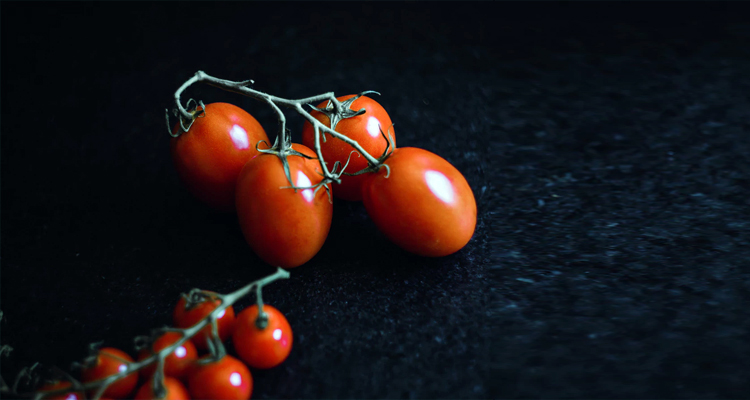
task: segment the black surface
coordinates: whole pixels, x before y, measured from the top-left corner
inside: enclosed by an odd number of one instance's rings
[[[399,250],[376,231],[360,204],[336,202],[332,231],[322,251],[305,266],[292,270],[292,279],[268,286],[264,298],[286,314],[295,332],[295,347],[283,367],[255,372],[254,398],[744,398],[750,393],[750,156],[750,28],[747,5],[736,3],[301,3],[2,3],[2,237],[2,342],[16,349],[1,365],[6,380],[34,361],[65,367],[84,356],[86,344],[99,340],[132,352],[131,338],[168,323],[178,294],[193,287],[228,292],[271,271],[247,247],[233,216],[213,213],[191,198],[179,181],[169,159],[164,113],[176,88],[198,70],[231,80],[255,79],[255,88],[286,98],[375,90],[396,125],[399,146],[420,146],[443,156],[464,173],[477,198],[479,215],[475,237],[460,253],[440,259],[419,258]],[[195,86],[185,97],[232,102],[255,114],[269,132],[275,128],[272,113],[259,102],[206,86]],[[294,137],[302,120],[288,114]]]

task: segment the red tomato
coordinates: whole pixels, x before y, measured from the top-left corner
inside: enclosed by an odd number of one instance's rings
[[[366,152],[376,158],[380,157],[386,148],[387,142],[379,130],[390,134],[392,148],[395,148],[396,142],[395,135],[391,120],[388,114],[378,102],[366,96],[361,96],[350,105],[350,109],[356,111],[364,108],[366,112],[358,116],[344,119],[338,122],[334,130],[358,142]],[[348,144],[327,134],[325,143],[321,132],[321,150],[324,160],[331,169],[337,160],[344,166],[354,148]],[[361,185],[365,178],[364,175],[351,176],[341,175],[341,184],[335,184],[334,196],[343,200],[356,201],[361,200]],[[357,152],[352,155],[345,172],[353,173],[362,170],[368,166],[367,160]],[[314,128],[310,122],[305,121],[302,132],[302,143],[311,149],[315,148]],[[319,111],[311,111],[311,115],[326,126],[330,127],[329,117]],[[355,95],[340,96],[336,98],[342,102],[354,97]],[[318,105],[317,108],[325,108],[327,101]]]
[[[173,400],[189,400],[190,396],[187,389],[185,387],[178,379],[171,377],[164,377],[164,384],[166,391],[165,396],[157,399]],[[134,400],[147,400],[156,399],[153,389],[153,382],[149,378],[140,388],[136,394]]]
[[[204,116],[196,118],[189,130],[171,139],[171,152],[178,174],[194,196],[220,211],[234,211],[234,195],[236,178],[244,165],[249,159],[257,155],[256,144],[262,140],[268,141],[267,134],[257,120],[239,107],[225,103],[210,103],[206,107]],[[173,130],[173,135],[181,131],[179,122]],[[203,109],[198,105],[197,110]]]
[[[181,296],[173,312],[173,321],[175,326],[182,329],[191,327],[199,322],[208,315],[221,304],[221,300],[206,301],[190,309],[185,309],[186,299]],[[224,342],[231,334],[235,319],[235,314],[232,306],[228,306],[224,311],[224,313],[217,318],[217,326],[220,339]],[[211,324],[209,323],[194,336],[190,339],[197,349],[204,350],[208,348],[206,340],[210,336],[211,330]]]
[[[190,364],[198,358],[197,349],[189,339],[164,359],[164,375],[170,377],[181,379],[186,377]],[[155,340],[151,347],[142,349],[139,354],[138,361],[141,361],[170,346],[182,338],[182,335],[176,332],[167,332]],[[156,369],[156,362],[141,369],[141,376],[148,379],[152,376]]]
[[[190,394],[195,399],[238,400],[249,399],[252,393],[253,383],[252,375],[246,365],[239,360],[229,355],[226,355],[218,361],[202,365],[198,363],[195,363],[188,377],[188,386]]]
[[[395,150],[384,163],[390,167],[390,175],[386,178],[387,171],[384,166],[376,173],[367,174],[367,179],[363,185],[363,204],[377,227],[393,242],[409,252],[424,256],[438,257],[452,254],[466,245],[472,236],[476,225],[477,210],[474,195],[464,176],[448,162],[434,153],[419,148],[405,147]]]
[[[134,361],[128,354],[116,348],[107,347],[99,350],[95,365],[82,368],[82,374],[83,382],[86,383],[106,378],[107,377],[125,371],[129,364]],[[101,396],[117,399],[127,398],[130,395],[137,384],[138,380],[138,373],[134,372],[115,381],[107,387]]]
[[[272,154],[262,154],[246,163],[237,180],[236,209],[242,231],[247,242],[256,254],[269,264],[286,268],[296,267],[310,260],[322,247],[330,229],[332,218],[332,207],[325,189],[321,188],[316,195],[313,189],[295,190],[286,187],[290,186],[284,171],[280,158]],[[322,181],[321,169],[317,159],[311,160],[300,156],[292,155],[287,157],[291,176],[297,187],[310,187]],[[293,148],[303,154],[314,156],[313,152],[303,145],[293,144]]]
[[[256,325],[256,319],[258,315],[258,305],[252,305],[238,314],[233,337],[233,343],[238,356],[251,367],[255,368],[264,369],[275,367],[284,361],[291,351],[293,338],[291,327],[282,313],[272,306],[264,305],[263,310],[268,316],[268,325],[263,329],[259,329]]]
[[[69,393],[60,394],[48,397],[44,396],[41,398],[48,400],[79,400],[84,399],[83,393],[79,392],[67,392]],[[51,391],[56,390],[68,388],[72,386],[71,382],[65,381],[57,381],[52,383],[48,383],[42,386],[39,390],[39,392]]]

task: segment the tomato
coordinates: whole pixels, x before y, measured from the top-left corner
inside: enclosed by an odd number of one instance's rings
[[[187,389],[185,387],[178,379],[171,377],[165,377],[163,382],[165,389],[165,396],[158,399],[175,400],[189,400],[190,396]],[[146,400],[157,399],[154,394],[153,387],[153,383],[151,379],[148,379],[140,388],[136,393],[135,400]]]
[[[187,371],[191,363],[198,358],[197,350],[194,344],[189,340],[181,345],[165,358],[164,363],[164,376],[173,377],[180,379],[186,377]],[[182,334],[175,332],[166,332],[155,340],[151,347],[142,349],[137,360],[141,361],[170,346],[182,338]],[[156,369],[156,362],[141,369],[141,376],[148,379],[152,376]]]
[[[381,133],[381,130],[391,137],[391,148],[395,148],[396,139],[391,120],[388,114],[378,102],[366,96],[360,96],[350,105],[350,109],[356,111],[364,108],[367,112],[357,116],[340,120],[333,129],[342,134],[358,142],[366,152],[376,158],[380,157],[385,150],[388,143]],[[322,155],[330,169],[336,161],[340,161],[343,168],[354,148],[348,144],[321,131],[320,143]],[[343,200],[356,201],[361,200],[361,185],[365,178],[364,175],[351,176],[341,175],[341,184],[335,184],[334,196]],[[368,166],[368,161],[357,152],[352,155],[345,172],[352,173],[362,170]],[[311,149],[315,148],[315,140],[313,124],[305,120],[302,132],[302,143]],[[330,118],[323,113],[313,110],[309,114],[325,125],[330,127]],[[356,96],[355,95],[336,97],[341,103]],[[318,104],[317,108],[325,108],[328,102]]]
[[[274,154],[262,154],[247,163],[237,179],[236,209],[240,225],[246,241],[257,255],[269,264],[286,268],[296,267],[310,260],[322,247],[330,229],[332,218],[332,205],[324,187],[315,193],[314,189],[296,190],[289,188],[290,184],[286,177],[281,159]],[[292,179],[297,187],[309,187],[321,182],[323,178],[318,159],[311,160],[297,155],[291,155],[287,158]],[[315,156],[311,149],[299,144],[293,144],[292,148],[303,154]]]
[[[243,399],[249,399],[252,393],[253,383],[252,375],[246,365],[239,360],[229,355],[224,355],[220,360],[201,365],[200,363],[195,363],[188,377],[188,385],[189,391],[194,399],[238,400]]]
[[[378,228],[393,242],[407,251],[424,256],[438,257],[452,254],[465,246],[472,237],[476,224],[477,209],[473,193],[465,178],[455,167],[439,156],[426,150],[410,147],[396,149],[383,163],[390,167],[390,175],[386,178],[388,172],[384,166],[377,173],[368,173],[367,178],[363,185],[363,205]]]
[[[234,195],[236,178],[244,165],[248,160],[257,155],[256,144],[262,140],[268,141],[267,134],[256,119],[239,107],[225,103],[212,103],[205,106],[205,115],[196,118],[188,131],[183,133],[178,122],[172,133],[182,132],[178,137],[173,137],[171,141],[171,152],[177,172],[192,194],[200,200],[221,211],[234,211]],[[198,111],[203,108],[198,106]]]
[[[272,368],[282,363],[287,357],[291,351],[293,338],[291,327],[282,313],[272,306],[264,305],[263,310],[268,315],[267,326],[263,329],[259,329],[256,325],[256,319],[258,315],[258,305],[252,305],[238,314],[233,337],[233,343],[238,356],[251,367],[262,369]]]
[[[84,366],[82,373],[83,382],[86,383],[106,378],[107,377],[125,371],[130,363],[134,361],[128,354],[116,348],[107,347],[99,350],[96,360],[93,366]],[[138,380],[138,372],[133,372],[117,380],[109,385],[101,396],[119,399],[125,398],[130,395],[137,384]]]
[[[220,299],[208,300],[189,309],[185,309],[186,301],[184,297],[181,296],[173,312],[173,319],[174,325],[178,328],[188,328],[198,323],[221,304]],[[220,339],[224,342],[231,334],[235,319],[235,314],[232,306],[228,306],[217,318],[217,326]],[[204,350],[208,348],[206,340],[210,337],[212,327],[210,322],[194,336],[190,339],[197,349]]]
[[[67,392],[69,393],[60,394],[47,397],[46,396],[42,396],[43,399],[50,400],[79,400],[84,399],[84,394],[80,392]],[[68,388],[72,386],[71,382],[65,381],[56,381],[43,385],[39,390],[39,392],[51,391]]]

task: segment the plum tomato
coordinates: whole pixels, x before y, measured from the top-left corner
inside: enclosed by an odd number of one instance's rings
[[[173,319],[174,325],[178,328],[188,328],[199,322],[208,315],[221,304],[221,300],[217,299],[205,301],[187,310],[185,298],[181,296],[173,312]],[[230,304],[217,318],[217,326],[220,339],[224,342],[231,334],[235,319],[235,313],[233,308]],[[208,324],[190,339],[197,349],[204,350],[208,348],[206,340],[210,337],[211,329],[211,325]],[[206,291],[208,294],[214,293]]]
[[[273,154],[261,154],[248,162],[242,170],[237,180],[236,201],[236,209],[241,229],[248,244],[260,258],[271,265],[286,268],[296,267],[310,260],[322,247],[327,237],[332,221],[332,205],[324,187],[315,193],[314,189],[291,189],[285,173],[281,159]],[[297,155],[288,155],[287,159],[290,173],[296,187],[310,187],[321,182],[323,178],[318,159],[310,159]],[[292,144],[292,148],[300,153],[315,157],[311,149],[299,144]]]
[[[342,134],[358,142],[363,149],[375,158],[380,157],[388,145],[380,130],[391,136],[391,149],[395,148],[396,142],[395,134],[390,117],[383,107],[375,100],[366,96],[362,96],[351,102],[350,109],[356,111],[364,108],[367,112],[357,116],[340,120],[333,129]],[[321,131],[321,150],[323,157],[330,169],[336,161],[340,161],[342,166],[346,164],[350,154],[354,150],[352,146]],[[364,175],[351,176],[341,175],[341,184],[334,184],[335,189],[333,193],[338,198],[350,201],[361,201],[361,185],[365,178]],[[368,161],[357,152],[352,155],[345,172],[353,173],[368,167]],[[302,132],[302,143],[311,149],[315,148],[314,128],[309,121],[305,121]],[[330,120],[328,116],[321,112],[313,110],[309,114],[325,125],[330,127]],[[342,102],[357,96],[352,94],[336,98]],[[316,107],[321,109],[326,108],[327,100]]]
[[[234,194],[236,178],[244,165],[248,160],[257,155],[256,144],[262,140],[268,141],[267,134],[255,118],[239,107],[225,103],[212,103],[205,106],[205,115],[196,118],[189,130],[171,139],[171,153],[178,174],[192,194],[205,203],[220,211],[234,211]],[[173,135],[181,131],[179,121],[173,131]],[[202,110],[199,105],[196,110]]]
[[[198,358],[197,350],[194,344],[189,340],[187,340],[164,359],[164,376],[182,379],[186,377],[187,371],[191,363]],[[181,334],[177,332],[166,332],[157,338],[150,347],[142,349],[139,354],[138,361],[141,361],[157,353],[165,348],[170,346],[182,338]],[[156,363],[153,363],[140,369],[142,378],[148,379],[152,376],[156,368]]]
[[[194,364],[188,376],[188,389],[193,399],[239,400],[245,400],[251,397],[253,386],[253,379],[250,371],[246,365],[239,360],[229,355],[225,355],[219,360],[203,364],[199,362]]]
[[[411,147],[397,148],[383,163],[390,167],[390,175],[385,167],[374,173],[368,173],[363,186],[363,203],[366,210],[378,228],[393,242],[407,251],[424,256],[437,257],[451,254],[463,248],[470,240],[475,230],[477,213],[476,203],[472,190],[463,175],[447,161],[439,156],[426,150]]]
[[[82,381],[86,383],[106,378],[106,377],[123,372],[127,369],[128,365],[134,361],[131,356],[121,350],[110,347],[106,347],[99,350],[95,362],[82,368]],[[133,372],[115,381],[107,387],[101,396],[117,399],[127,398],[133,391],[138,382],[138,372]]]
[[[148,379],[140,388],[137,392],[134,398],[136,400],[150,400],[154,399],[175,400],[190,400],[190,396],[186,388],[178,379],[171,377],[165,377],[163,382],[165,389],[165,396],[159,398],[155,397],[153,389],[153,383],[151,379]]]
[[[238,314],[232,341],[237,355],[252,368],[265,369],[274,367],[282,363],[288,356],[291,350],[293,338],[291,327],[283,314],[275,308],[269,305],[263,305],[264,313],[268,316],[267,324],[263,329],[259,329],[255,322],[258,316],[258,305],[252,305]]]
[[[80,392],[67,392],[67,393],[49,396],[42,396],[43,399],[48,400],[80,400],[84,399],[84,394]],[[71,382],[67,381],[54,381],[56,382],[45,383],[38,391],[40,392],[51,391],[68,388],[72,386]]]

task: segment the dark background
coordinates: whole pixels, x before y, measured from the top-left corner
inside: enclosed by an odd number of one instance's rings
[[[375,89],[394,122],[399,145],[421,147],[441,155],[464,173],[478,200],[476,235],[461,252],[439,259],[420,258],[401,251],[379,234],[359,203],[336,202],[332,229],[324,248],[314,259],[264,290],[265,300],[285,313],[294,330],[294,349],[282,367],[254,372],[256,398],[748,398],[750,370],[750,30],[748,5],[739,3],[171,3],[0,3],[2,19],[1,219],[2,342],[16,349],[1,365],[6,381],[34,361],[65,368],[85,355],[87,343],[98,341],[132,352],[131,338],[168,323],[178,295],[194,287],[227,293],[274,270],[250,252],[232,215],[216,214],[189,197],[171,165],[164,114],[176,89],[198,70],[229,80],[255,79],[255,89],[290,99],[331,91],[340,95]],[[251,112],[273,133],[276,121],[267,106],[235,94],[197,84],[182,97],[235,103]],[[287,113],[296,140],[302,119]]]

